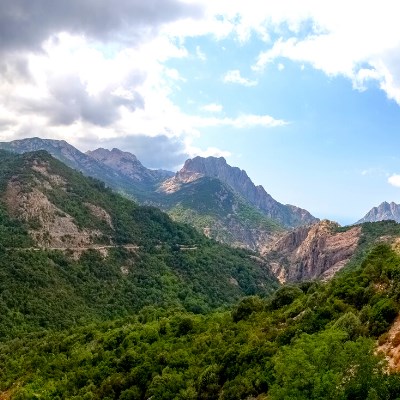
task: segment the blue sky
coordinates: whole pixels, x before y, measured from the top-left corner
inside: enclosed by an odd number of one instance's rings
[[[73,0],[59,7],[45,7],[40,15],[35,12],[35,0],[27,7],[22,0],[6,0],[0,7],[0,22],[4,28],[0,34],[0,137],[4,140],[35,136],[66,140],[84,151],[98,147],[116,147],[135,153],[147,167],[178,169],[186,158],[197,156],[224,156],[230,164],[245,169],[256,184],[261,184],[276,200],[305,208],[317,217],[333,219],[343,224],[355,222],[371,208],[384,201],[400,202],[400,31],[398,27],[396,1],[344,1],[284,0],[278,3],[235,0],[203,1],[154,0],[145,3],[138,0],[100,0],[96,3]]]

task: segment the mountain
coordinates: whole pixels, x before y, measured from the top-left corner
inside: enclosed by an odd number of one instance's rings
[[[152,170],[144,167],[133,154],[116,149],[108,150],[102,148],[84,154],[64,141],[35,138],[0,143],[0,148],[20,153],[38,150],[45,150],[72,168],[76,169],[86,175],[102,180],[109,187],[120,193],[141,203],[155,206],[167,212],[176,221],[190,224],[209,237],[230,245],[258,251],[278,233],[285,228],[312,223],[318,220],[305,211],[294,206],[279,204],[260,186],[255,186],[245,172],[238,168],[229,166],[223,158],[204,158],[198,157],[187,161],[181,171],[171,178],[172,172],[160,170]]]
[[[95,150],[86,152],[87,155],[126,176],[136,182],[152,185],[159,183],[173,176],[173,172],[162,170],[152,170],[143,166],[136,156],[128,152],[124,152],[118,149],[114,148],[111,151],[103,148],[99,148]]]
[[[257,250],[277,232],[282,230],[281,226],[275,221],[267,217],[238,194],[228,185],[217,178],[204,177],[195,181],[188,182],[179,186],[179,190],[168,190],[172,173],[160,170],[150,170],[144,167],[134,155],[117,149],[110,150],[98,149],[87,154],[111,168],[136,182],[145,183],[148,187],[147,193],[136,194],[136,198],[143,202],[157,206],[167,212],[174,220],[190,224],[209,237],[234,246],[248,248],[252,250]]]
[[[147,306],[170,307],[198,312],[205,312],[217,307],[230,305],[245,294],[267,293],[278,285],[263,261],[251,253],[221,245],[208,239],[189,226],[173,222],[166,214],[155,208],[140,206],[106,188],[102,182],[84,176],[42,151],[18,155],[0,150],[0,338],[36,329],[60,329],[80,323],[108,319],[131,314]]]
[[[287,228],[291,228],[316,222],[319,220],[314,217],[307,211],[292,205],[283,205],[272,198],[265,190],[262,186],[255,186],[244,170],[228,165],[224,158],[208,157],[209,158],[196,157],[186,161],[182,169],[172,178],[164,183],[162,187],[165,193],[170,193],[179,190],[182,185],[196,180],[205,176],[218,179],[233,189],[233,191],[266,216]]]
[[[173,219],[182,222],[188,223],[212,239],[238,247],[244,247],[257,251],[261,248],[278,233],[283,231],[282,227],[247,202],[227,185],[218,179],[207,177],[203,177],[193,181],[181,184],[178,190],[165,193],[161,207],[166,210]]]
[[[393,202],[389,203],[387,202],[383,202],[377,207],[372,208],[363,218],[359,220],[356,224],[367,222],[376,222],[386,220],[393,220],[400,223],[400,205]]]
[[[123,192],[132,197],[144,190],[138,181],[134,181],[117,170],[112,168],[90,156],[83,153],[65,141],[62,140],[43,139],[36,137],[6,142],[0,142],[0,149],[11,151],[20,154],[28,152],[44,150],[68,166],[81,172],[85,175],[101,180],[115,190]]]

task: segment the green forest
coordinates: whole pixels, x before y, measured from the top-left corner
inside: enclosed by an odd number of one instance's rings
[[[198,314],[176,308],[144,307],[137,313],[119,319],[61,330],[47,330],[4,341],[0,345],[1,362],[0,377],[2,393],[10,393],[13,399],[249,399],[400,399],[400,375],[388,373],[384,358],[375,352],[377,339],[384,340],[385,333],[398,313],[400,296],[400,258],[389,246],[382,244],[374,247],[358,267],[341,274],[328,283],[310,282],[282,287],[269,296],[246,296],[230,309]]]
[[[95,245],[111,245],[106,255],[93,248],[86,248],[77,258],[72,252],[38,247],[28,232],[40,228],[41,221],[24,220],[9,212],[5,200],[0,203],[0,399],[154,399],[276,400],[315,399],[400,399],[400,375],[389,371],[386,359],[375,350],[389,339],[387,332],[400,311],[400,257],[390,244],[383,242],[381,238],[399,235],[399,225],[393,222],[364,224],[358,250],[349,265],[328,282],[305,282],[280,286],[263,261],[254,253],[222,245],[201,235],[187,225],[174,222],[165,214],[153,207],[142,207],[114,193],[100,182],[73,171],[43,152],[15,156],[0,152],[0,185],[4,192],[10,180],[18,181],[26,194],[39,187],[60,212],[70,214],[81,229],[95,229],[102,233]],[[36,161],[47,167],[46,173],[62,177],[63,186],[51,185],[43,174],[30,168]],[[91,213],[86,202],[101,207],[112,217],[112,227]]]

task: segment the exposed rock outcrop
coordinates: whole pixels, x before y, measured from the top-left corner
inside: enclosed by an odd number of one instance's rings
[[[344,267],[356,250],[361,233],[361,227],[354,227],[342,232],[337,231],[338,224],[325,220],[317,224],[306,227],[302,227],[283,235],[276,241],[264,249],[262,253],[269,261],[271,269],[281,282],[293,282],[305,280],[316,279],[327,280]]]
[[[61,210],[51,203],[45,194],[35,187],[28,191],[17,181],[10,181],[8,185],[4,198],[9,212],[16,217],[28,223],[32,228],[28,231],[32,237],[39,246],[57,248],[72,247],[76,248],[85,247],[95,242],[97,237],[101,236],[101,232],[95,230],[81,229],[77,226],[73,218],[69,215]]]

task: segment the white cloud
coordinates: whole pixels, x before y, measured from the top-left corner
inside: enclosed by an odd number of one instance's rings
[[[285,67],[284,64],[280,63],[278,65],[278,70],[280,71],[284,70]]]
[[[208,112],[217,113],[218,113],[222,112],[223,108],[224,107],[220,104],[215,103],[212,103],[201,106],[201,110]]]
[[[230,118],[226,117],[222,118],[212,117],[200,117],[196,116],[188,117],[193,126],[198,128],[205,127],[210,127],[225,126],[240,129],[244,128],[261,127],[267,128],[283,126],[287,125],[289,123],[287,121],[276,119],[268,115],[243,114],[235,118]]]
[[[400,175],[398,174],[392,174],[388,179],[388,183],[396,187],[400,187]]]
[[[195,147],[189,147],[188,149],[189,155],[191,158],[196,156],[207,157],[211,157],[209,156],[216,157],[229,157],[232,155],[229,151],[225,151],[217,148],[215,147],[208,147],[207,149],[203,150],[199,148]]]
[[[238,84],[249,87],[256,86],[258,82],[257,81],[242,77],[240,71],[238,70],[230,70],[225,74],[223,78],[223,82],[228,83],[233,83]]]
[[[197,58],[201,60],[202,61],[206,61],[207,59],[207,57],[205,53],[201,50],[200,46],[196,46],[196,54]]]

